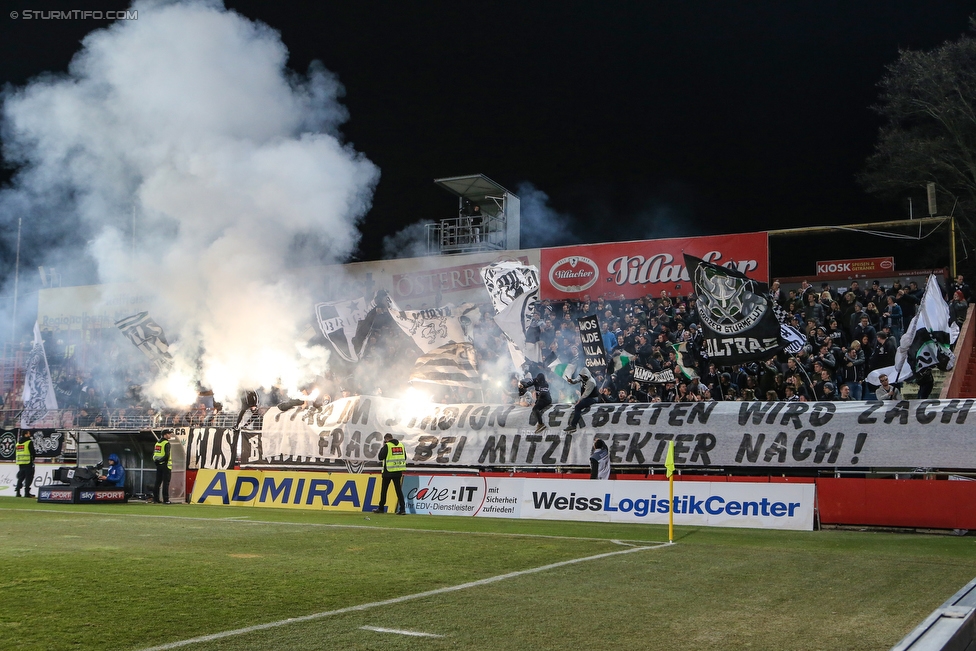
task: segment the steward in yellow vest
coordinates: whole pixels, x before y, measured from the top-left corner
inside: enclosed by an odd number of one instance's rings
[[[154,487],[154,501],[158,503],[170,504],[169,489],[172,467],[172,451],[171,446],[172,430],[165,430],[162,435],[162,439],[157,442],[154,449],[153,460],[156,470],[156,481]]]
[[[390,483],[393,483],[397,498],[397,504],[396,513],[400,515],[406,514],[405,507],[405,502],[402,489],[402,478],[403,472],[406,468],[406,451],[404,446],[396,439],[388,432],[384,437],[384,445],[377,458],[383,463],[383,467],[380,500],[375,512],[380,514],[386,511],[386,497]]]
[[[35,497],[30,493],[35,471],[34,465],[35,457],[35,450],[30,431],[23,431],[21,435],[21,441],[16,445],[15,452],[15,460],[18,466],[17,480],[15,494],[17,497],[21,497],[21,488],[23,485],[24,491],[24,496],[30,498]]]

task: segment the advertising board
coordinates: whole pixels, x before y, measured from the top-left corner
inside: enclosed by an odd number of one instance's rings
[[[18,465],[14,463],[4,463],[0,462],[0,496],[13,497],[15,493],[16,481],[18,469]],[[53,474],[55,466],[38,464],[35,467],[35,476],[32,482],[32,492],[36,493],[36,489],[41,486],[54,483]]]
[[[648,295],[658,297],[662,291],[674,296],[691,294],[693,290],[683,257],[685,253],[716,264],[733,266],[750,277],[764,282],[768,281],[768,240],[766,232],[583,245],[541,249],[541,298],[556,300],[607,297],[632,299]]]
[[[825,261],[816,263],[816,277],[824,279],[842,279],[863,277],[866,273],[885,272],[893,273],[895,268],[894,257],[880,257],[878,258],[865,258]]]
[[[414,514],[656,524],[666,524],[672,503],[676,525],[812,530],[815,488],[814,484],[676,481],[674,503],[669,501],[666,481],[601,481],[499,477],[426,475],[405,475],[403,485],[407,513]],[[368,512],[377,507],[380,476],[335,473],[200,470],[191,503]],[[388,504],[392,511],[396,500],[391,487]]]

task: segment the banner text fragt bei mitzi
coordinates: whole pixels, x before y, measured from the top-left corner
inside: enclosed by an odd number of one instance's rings
[[[597,404],[585,413],[582,430],[572,434],[561,431],[572,412],[572,405],[555,405],[543,413],[547,431],[535,434],[536,420],[529,408],[484,404],[422,405],[386,398],[365,396],[340,400],[315,411],[291,410],[283,413],[273,407],[264,417],[259,440],[250,440],[241,464],[324,460],[375,461],[385,433],[391,433],[406,446],[409,464],[451,466],[587,466],[594,438],[606,440],[613,465],[663,465],[668,442],[674,440],[676,464],[692,467],[743,466],[774,467],[905,467],[976,468],[976,440],[967,421],[976,400],[941,400],[882,402],[721,402],[699,403]]]

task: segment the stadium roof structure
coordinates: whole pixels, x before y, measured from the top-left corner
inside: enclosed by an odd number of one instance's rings
[[[434,183],[451,193],[464,199],[481,201],[489,196],[500,197],[506,194],[511,194],[505,188],[482,174],[435,179]]]

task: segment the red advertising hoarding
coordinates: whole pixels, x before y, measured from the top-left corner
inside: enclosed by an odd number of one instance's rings
[[[817,278],[832,279],[841,279],[865,277],[864,274],[876,272],[893,272],[895,268],[893,257],[882,257],[878,258],[870,258],[839,260],[817,262],[816,273]]]
[[[541,299],[581,299],[585,294],[594,299],[602,296],[632,299],[650,294],[656,297],[664,290],[670,295],[689,295],[693,290],[683,259],[683,252],[717,264],[732,265],[755,280],[768,281],[768,238],[766,232],[639,241],[547,248],[541,250]]]

